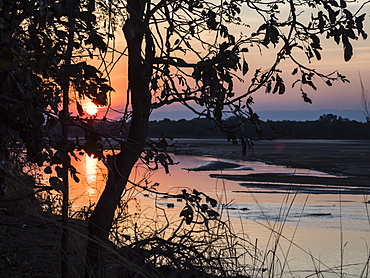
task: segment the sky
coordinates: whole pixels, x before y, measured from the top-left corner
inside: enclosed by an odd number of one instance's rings
[[[281,66],[284,71],[283,76],[286,83],[286,91],[284,95],[278,95],[266,94],[262,91],[258,92],[253,95],[254,101],[253,107],[255,111],[263,111],[267,110],[272,111],[291,110],[295,111],[304,110],[320,110],[324,109],[347,110],[361,110],[361,89],[359,75],[361,75],[364,87],[370,99],[370,39],[364,40],[360,37],[358,41],[351,41],[354,47],[354,55],[349,62],[344,62],[342,45],[337,45],[322,38],[322,44],[323,48],[321,61],[314,61],[309,65],[324,73],[328,73],[337,70],[351,81],[350,83],[335,82],[331,88],[319,80],[315,84],[319,87],[317,91],[307,89],[308,96],[312,99],[313,103],[309,104],[304,102],[298,88],[291,88],[292,78],[290,74],[293,68],[291,64],[287,63]],[[116,90],[111,94],[112,108],[118,111],[123,111],[125,106],[127,86],[127,68],[126,59],[122,58],[116,65],[111,74],[112,87]],[[271,54],[274,50],[270,49],[262,49],[262,55],[258,51],[247,53],[246,57],[251,69],[245,77],[246,83],[235,84],[235,90],[236,94],[243,93],[254,71],[253,69],[269,65],[269,61],[274,58]],[[253,17],[243,12],[241,15],[242,19],[247,21],[251,26],[248,32],[256,28],[262,23],[257,17]],[[367,15],[364,23],[366,32],[370,35],[370,5],[368,4],[363,10]],[[163,107],[160,111],[173,111],[174,116],[178,110],[179,112],[187,109],[180,105],[172,105],[167,107]],[[123,35],[120,31],[117,35],[117,44],[123,51],[124,47],[122,39]],[[366,1],[361,0],[354,3],[349,3],[349,9],[354,9]],[[119,113],[110,111],[109,116],[111,118],[119,117]],[[99,117],[104,113],[105,108],[99,108]],[[89,102],[85,102],[86,107]]]

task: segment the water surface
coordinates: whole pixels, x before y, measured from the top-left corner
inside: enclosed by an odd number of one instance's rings
[[[137,164],[130,178],[132,182],[143,184],[143,176],[148,185],[158,183],[157,190],[174,194],[181,193],[182,189],[201,191],[218,200],[218,209],[224,217],[229,217],[236,232],[241,231],[250,238],[251,242],[257,242],[260,249],[268,251],[277,244],[279,253],[289,266],[286,270],[295,275],[286,273],[282,277],[306,277],[302,270],[325,269],[329,267],[338,267],[342,264],[351,265],[345,269],[349,277],[358,277],[365,262],[370,254],[367,246],[370,242],[370,223],[368,209],[368,193],[352,195],[349,191],[344,194],[334,191],[324,194],[307,194],[302,191],[290,190],[289,184],[281,184],[273,188],[266,188],[263,184],[255,183],[248,187],[237,181],[211,178],[209,174],[267,174],[272,173],[294,175],[329,176],[328,174],[312,170],[288,168],[283,166],[270,165],[259,162],[253,162],[223,159],[224,162],[240,164],[239,168],[220,170],[198,171],[188,171],[183,168],[190,169],[217,159],[207,157],[185,156],[172,155],[173,160],[180,163],[170,167],[170,174],[165,174],[163,169],[156,171],[148,171],[145,165]],[[104,185],[106,178],[106,169],[96,160],[86,157],[76,165],[78,169],[84,169],[81,174],[87,176],[79,184],[71,183],[71,197],[76,208],[96,201]],[[183,202],[169,198],[163,198],[152,193],[141,193],[135,196],[141,203],[142,216],[152,218],[153,210],[148,208],[159,207],[165,209],[170,219],[176,219],[184,206]],[[338,277],[330,272],[325,272],[324,277]],[[324,184],[319,186],[323,189],[330,189]]]

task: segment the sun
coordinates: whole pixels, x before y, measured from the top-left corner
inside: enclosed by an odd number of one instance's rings
[[[85,109],[86,112],[91,116],[95,116],[98,112],[98,107],[94,104],[92,103],[88,105]]]

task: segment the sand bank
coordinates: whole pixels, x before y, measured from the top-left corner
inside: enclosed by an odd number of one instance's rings
[[[234,145],[226,140],[210,139],[180,139],[175,141],[174,146],[169,149],[176,154],[205,156],[249,161],[261,161],[272,164],[288,166],[288,167],[312,169],[336,175],[348,176],[348,179],[338,179],[330,181],[331,184],[344,185],[343,182],[347,180],[346,185],[351,185],[370,186],[370,141],[360,140],[287,140],[259,141],[255,142],[253,148],[248,150],[245,156],[242,155],[242,150],[240,145]]]

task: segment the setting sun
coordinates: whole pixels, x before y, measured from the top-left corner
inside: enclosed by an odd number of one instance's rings
[[[98,107],[94,104],[92,103],[88,105],[85,109],[86,113],[87,113],[92,116],[95,116],[96,115],[98,111]]]

